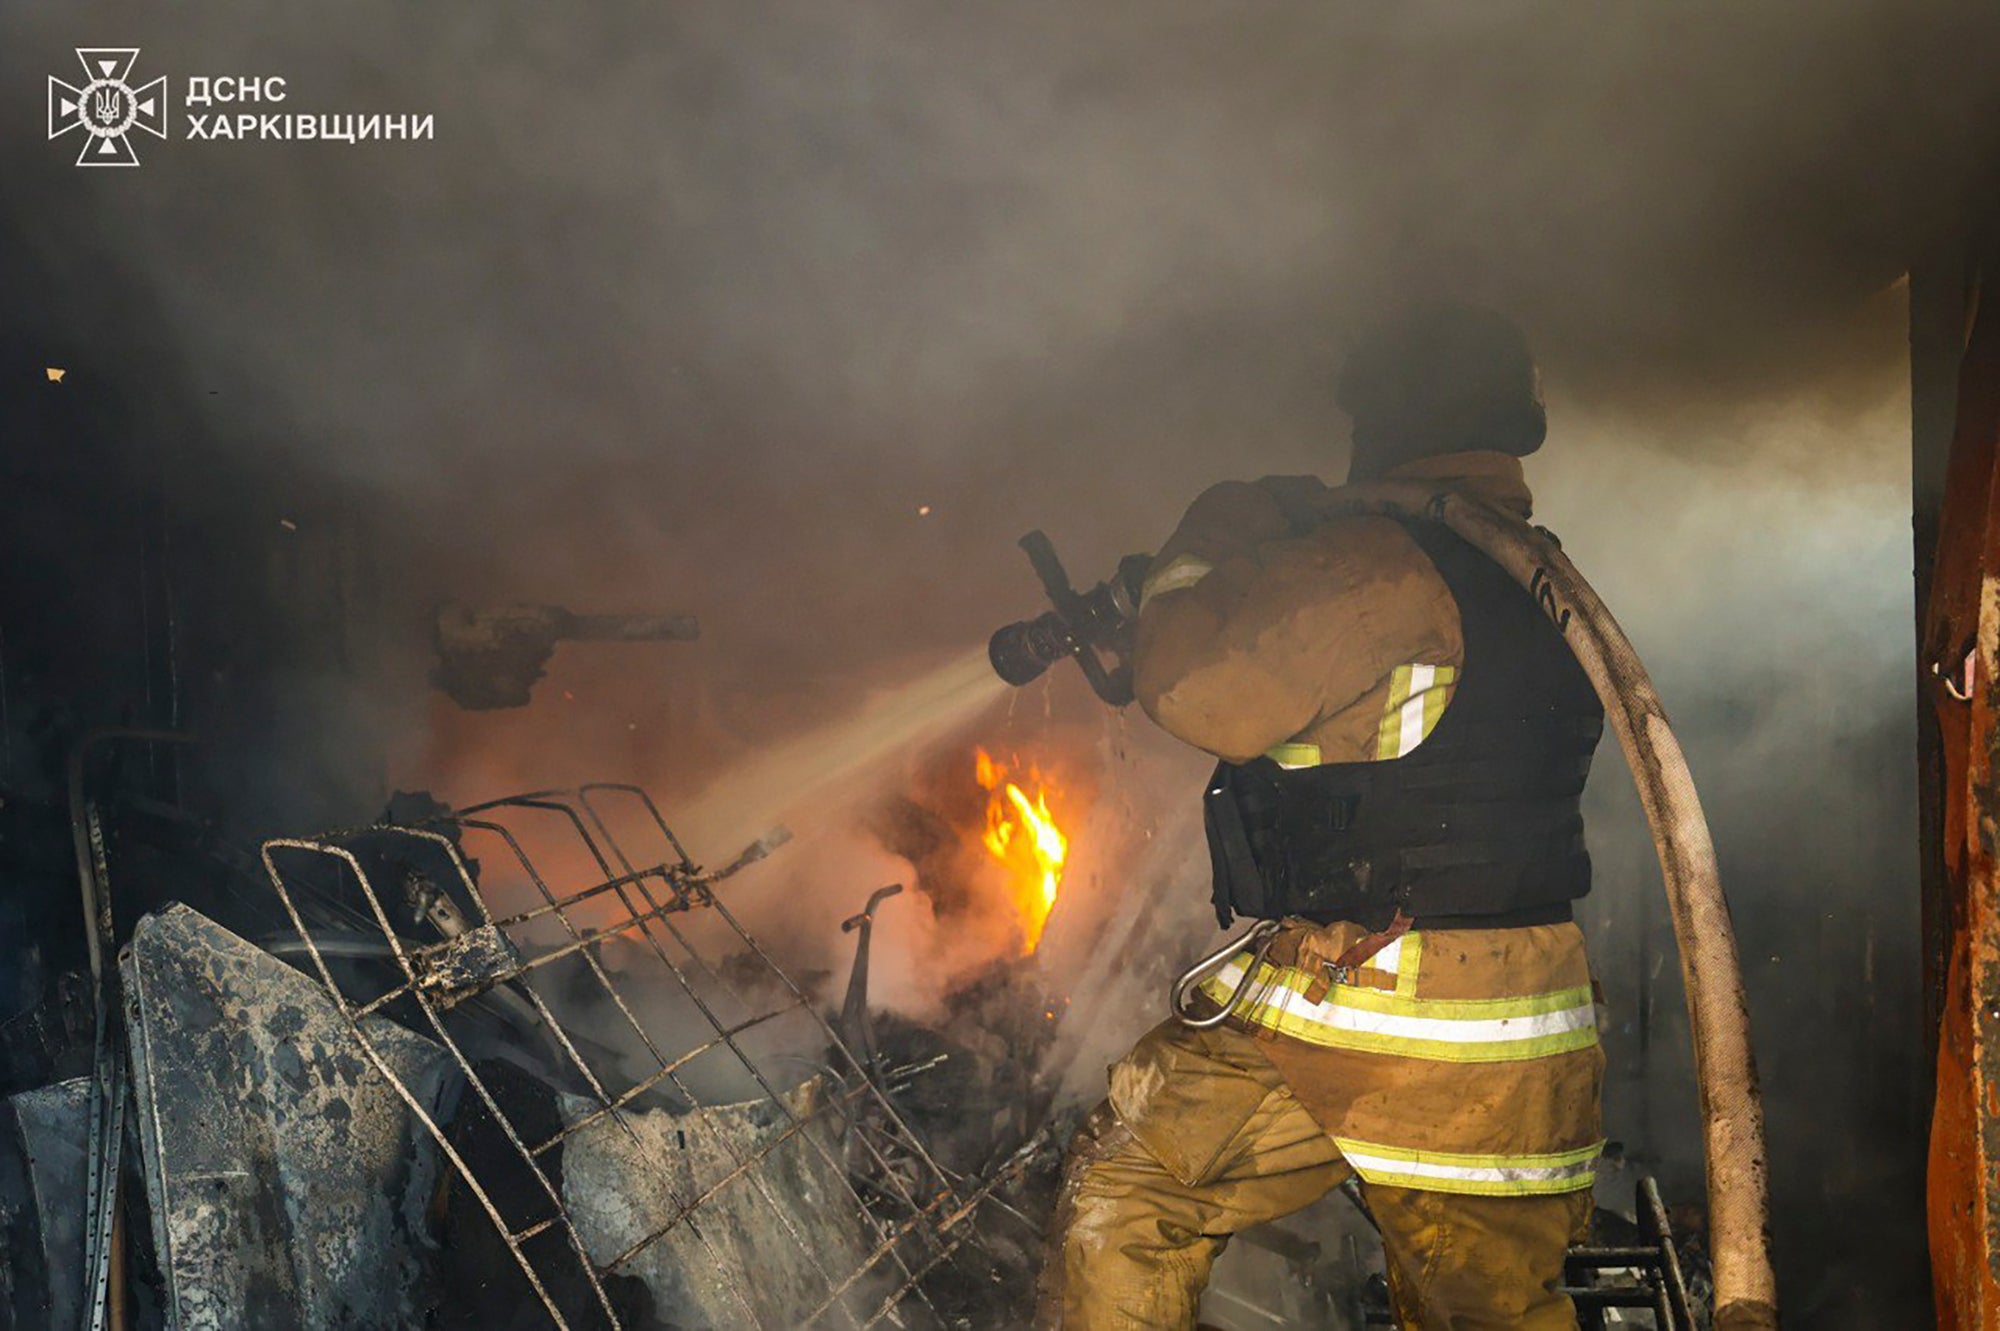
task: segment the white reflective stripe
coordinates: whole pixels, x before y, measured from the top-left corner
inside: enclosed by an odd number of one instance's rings
[[[1500,1185],[1495,1190],[1512,1190],[1506,1185],[1537,1185],[1581,1183],[1592,1178],[1599,1149],[1594,1147],[1581,1158],[1565,1159],[1542,1156],[1522,1156],[1517,1163],[1493,1157],[1455,1157],[1447,1153],[1398,1152],[1395,1156],[1372,1154],[1366,1145],[1335,1138],[1344,1158],[1368,1181],[1419,1180],[1441,1183]],[[1476,1160],[1480,1163],[1459,1163],[1463,1160]]]
[[[1366,968],[1395,973],[1399,972],[1406,934],[1399,936],[1362,964]]]
[[[1259,1006],[1335,1031],[1455,1044],[1508,1043],[1570,1034],[1595,1028],[1595,1004],[1586,996],[1580,1004],[1551,1012],[1487,1017],[1441,1017],[1363,1009],[1340,1002],[1341,986],[1331,988],[1325,1001],[1311,1003],[1302,992],[1279,984],[1251,998]],[[1242,959],[1228,963],[1214,978],[1225,994],[1234,992],[1247,972]],[[1426,1000],[1413,998],[1402,1000],[1408,1007],[1421,1008]],[[1532,995],[1521,1000],[1532,1004]]]
[[[1376,730],[1375,760],[1392,760],[1413,753],[1437,726],[1450,702],[1458,676],[1456,666],[1412,663],[1398,666],[1390,673],[1383,711]]]
[[[1435,684],[1436,666],[1418,664],[1410,668],[1409,694],[1400,711],[1398,756],[1408,755],[1420,746],[1426,736],[1424,721],[1428,690]]]
[[[1390,1173],[1418,1178],[1502,1182],[1525,1181],[1555,1181],[1579,1178],[1594,1172],[1594,1160],[1560,1166],[1469,1166],[1443,1164],[1430,1161],[1398,1161],[1349,1150],[1342,1154],[1360,1172]]]
[[[1143,583],[1141,600],[1142,604],[1154,596],[1190,587],[1198,583],[1213,570],[1213,564],[1189,554],[1175,556],[1165,566],[1150,573]]]
[[[1401,732],[1401,710],[1409,695],[1410,665],[1397,666],[1391,673],[1384,714],[1377,726],[1375,754],[1377,760],[1391,760],[1400,756]]]

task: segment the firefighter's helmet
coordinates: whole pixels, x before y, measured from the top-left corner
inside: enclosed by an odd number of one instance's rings
[[[1522,330],[1499,313],[1465,303],[1440,301],[1407,307],[1377,324],[1357,341],[1342,370],[1335,400],[1352,417],[1357,480],[1418,457],[1480,449],[1525,456],[1539,448],[1546,434],[1546,417],[1534,355]]]

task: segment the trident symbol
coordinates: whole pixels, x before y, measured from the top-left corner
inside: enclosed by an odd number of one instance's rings
[[[140,51],[135,48],[77,48],[76,53],[86,77],[83,86],[75,86],[53,77],[48,80],[48,136],[52,139],[79,129],[84,130],[78,166],[136,166],[140,163],[129,137],[135,129],[163,139],[167,137],[167,80],[162,76],[135,88],[129,78]]]

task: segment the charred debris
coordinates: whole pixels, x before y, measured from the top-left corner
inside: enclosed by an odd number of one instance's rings
[[[0,1030],[1,1323],[12,1326],[715,1327],[1015,1325],[1028,1316],[1048,1199],[1068,1124],[1032,1071],[1053,1027],[1031,987],[996,971],[955,997],[936,1028],[883,1016],[867,1000],[872,923],[896,889],[857,894],[851,974],[791,976],[729,908],[729,877],[783,842],[774,834],[712,872],[692,862],[648,793],[628,784],[520,794],[453,811],[424,796],[398,796],[377,825],[235,847],[150,802],[99,796],[107,765],[173,746],[170,734],[103,734],[75,757],[70,793],[89,960]],[[1009,1022],[1001,1009],[1025,1004],[1037,1019]],[[1026,1039],[980,1038],[1001,1023]]]
[[[731,876],[783,846],[780,830],[714,871],[693,863],[650,794],[626,783],[524,793],[453,810],[424,795],[399,795],[374,825],[236,847],[157,803],[114,793],[115,766],[178,747],[171,733],[100,732],[75,753],[69,783],[87,960],[0,1029],[0,1326],[119,1328],[255,1326],[465,1328],[1005,1327],[1028,1324],[1063,1144],[1082,1105],[1058,1094],[1067,1059],[1051,1056],[1066,1014],[1026,959],[997,962],[951,995],[931,1026],[877,1010],[868,997],[874,923],[903,889],[875,889],[841,927],[853,942],[849,974],[790,975],[730,907]],[[1386,1294],[1353,1190],[1294,1225],[1248,1232],[1209,1295],[1224,1325],[1387,1326]],[[1568,1277],[1587,1325],[1695,1326],[1704,1285],[1699,1252],[1678,1252],[1659,1194],[1644,1181],[1632,1224],[1602,1212],[1599,1236],[1572,1252]]]

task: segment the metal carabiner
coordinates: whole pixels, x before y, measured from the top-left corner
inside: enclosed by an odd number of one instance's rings
[[[1956,701],[1962,703],[1969,702],[1973,695],[1977,653],[1969,647],[1959,667],[1947,675],[1941,662],[1933,662],[1931,669],[1933,675],[1941,680],[1948,695]]]
[[[1207,1029],[1220,1025],[1235,1013],[1245,1000],[1282,924],[1280,920],[1262,920],[1238,939],[1227,943],[1192,966],[1177,980],[1171,991],[1170,1006],[1176,1019],[1192,1029]],[[1192,1016],[1189,1001],[1195,988],[1222,970],[1230,960],[1246,948],[1254,949],[1251,959],[1229,1000],[1217,1013],[1203,1017]]]

